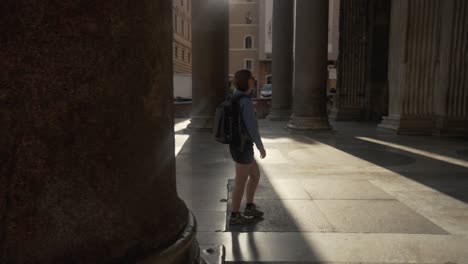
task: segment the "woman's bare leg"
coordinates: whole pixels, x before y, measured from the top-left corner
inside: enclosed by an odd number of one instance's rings
[[[240,207],[245,188],[246,183],[249,173],[251,165],[252,164],[244,165],[246,164],[241,164],[236,162],[235,164],[236,172],[235,181],[235,185],[232,197],[232,207],[231,211],[234,212],[240,212]]]
[[[260,172],[259,167],[256,161],[254,160],[250,167],[249,175],[248,180],[246,186],[246,192],[247,203],[253,203],[256,190],[258,186],[260,177]]]

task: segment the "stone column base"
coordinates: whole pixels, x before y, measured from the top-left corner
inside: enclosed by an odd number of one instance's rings
[[[383,118],[382,122],[378,126],[378,127],[394,131],[398,134],[407,135],[429,135],[433,134],[433,119],[430,117],[408,117],[392,116],[388,116]]]
[[[328,121],[328,117],[300,117],[293,115],[292,115],[288,124],[287,123],[287,128],[293,130],[331,130],[332,128]]]
[[[199,245],[196,239],[197,227],[197,223],[195,218],[191,212],[189,212],[189,219],[186,227],[181,233],[177,239],[173,243],[163,250],[153,253],[149,253],[138,261],[133,262],[131,263],[144,264],[196,264],[203,263],[200,257],[200,252]]]
[[[270,111],[269,115],[267,117],[268,120],[273,121],[288,121],[291,115],[291,110],[276,109],[272,108]]]
[[[338,121],[355,121],[362,120],[363,115],[362,114],[362,110],[358,108],[333,108],[330,112],[329,117],[331,120]]]
[[[382,121],[381,122],[378,126],[378,127],[389,130],[396,131],[398,130],[400,124],[400,120],[399,116],[384,116]]]
[[[468,136],[468,120],[460,118],[460,119],[449,118],[441,116],[436,116],[434,119],[434,125],[435,127],[433,133],[434,135],[451,136]]]
[[[191,120],[189,125],[187,127],[188,130],[195,131],[212,131],[213,128],[214,116],[191,116]]]

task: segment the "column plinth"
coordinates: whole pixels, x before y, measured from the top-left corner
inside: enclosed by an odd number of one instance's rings
[[[285,121],[289,120],[292,111],[287,109],[273,109],[273,107],[270,111],[269,115],[267,117],[269,120],[274,121]]]
[[[214,128],[213,127],[214,117],[212,116],[195,116],[191,115],[190,118],[191,118],[190,122],[187,127],[189,130],[196,131],[209,131]]]
[[[330,130],[332,129],[331,125],[330,125],[327,117],[301,117],[293,115],[292,115],[289,122],[287,126],[287,128],[294,130]]]

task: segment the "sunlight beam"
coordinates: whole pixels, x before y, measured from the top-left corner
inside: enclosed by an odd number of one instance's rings
[[[382,145],[387,146],[405,151],[430,158],[456,165],[468,168],[468,161],[463,160],[446,156],[427,151],[423,150],[394,143],[392,143],[376,139],[365,137],[355,137],[358,139]]]

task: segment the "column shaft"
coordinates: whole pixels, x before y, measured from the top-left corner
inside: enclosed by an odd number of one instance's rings
[[[296,30],[295,53],[294,81],[293,100],[293,113],[287,128],[294,129],[304,130],[313,129],[331,129],[328,120],[326,107],[326,103],[328,39],[328,14],[329,2],[326,0],[298,0],[296,3]]]
[[[466,59],[468,56],[468,2],[461,0],[448,0],[442,2],[442,14],[440,46],[440,53],[439,80],[435,91],[434,102],[435,123],[434,134],[468,134],[468,69]]]
[[[384,118],[380,126],[394,130],[402,134],[438,134],[445,133],[464,134],[468,133],[467,120],[467,102],[468,94],[465,62],[466,54],[468,19],[466,14],[467,6],[466,1],[444,1],[434,0],[420,1],[396,0],[392,3],[389,74],[390,102],[389,116]]]
[[[154,252],[160,252],[176,241],[188,222],[188,210],[176,193],[174,148],[172,74],[172,5],[170,1],[109,2],[101,1],[63,0],[59,2],[15,0],[0,3],[0,32],[2,32],[0,118],[0,160],[1,166],[0,189],[0,263],[133,263]],[[178,259],[179,263],[189,263],[189,255],[184,259]],[[173,256],[181,254],[176,248],[172,248]],[[181,251],[188,250],[187,244],[179,243],[185,247]]]
[[[192,88],[192,107],[190,129],[201,130],[212,128],[213,118],[216,107],[224,98],[227,85],[228,67],[228,0],[197,0],[192,7]]]
[[[362,119],[365,105],[365,92],[367,77],[368,54],[367,50],[368,42],[368,28],[369,14],[368,10],[369,0],[355,0],[351,1],[340,1],[340,8],[341,21],[340,26],[340,43],[338,63],[338,74],[337,93],[335,97],[333,108],[330,114],[330,118],[337,120],[355,120]]]
[[[273,7],[273,28],[274,26],[273,38],[272,57],[273,55],[272,74],[272,106],[268,118],[271,120],[288,120],[291,113],[293,77],[293,48],[294,26],[294,1],[275,0]]]

